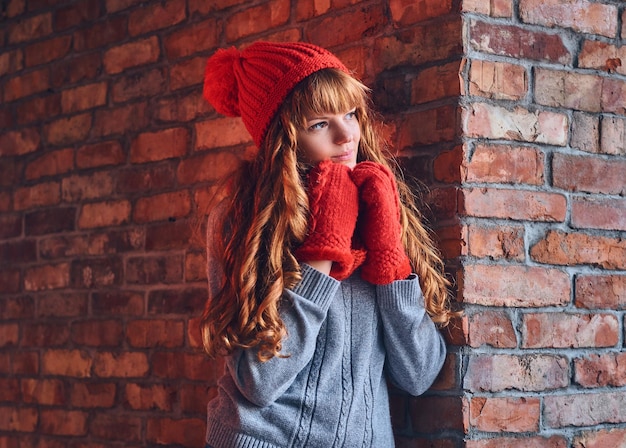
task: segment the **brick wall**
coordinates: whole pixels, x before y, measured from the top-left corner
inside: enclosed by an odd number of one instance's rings
[[[165,1],[115,0],[9,0],[2,3],[0,36],[0,446],[202,446],[205,407],[221,366],[204,358],[199,349],[197,321],[205,297],[202,243],[195,238],[195,221],[205,210],[217,179],[253,153],[253,145],[239,120],[220,117],[200,98],[205,59],[218,47],[261,39],[306,40],[332,49],[375,90],[375,99],[406,170],[431,188],[423,192],[467,315],[447,332],[451,351],[441,376],[427,396],[415,398],[393,391],[392,406],[399,447],[601,447],[626,445],[626,358],[623,351],[626,301],[626,88],[625,5],[615,0],[473,0],[457,1],[175,0]]]

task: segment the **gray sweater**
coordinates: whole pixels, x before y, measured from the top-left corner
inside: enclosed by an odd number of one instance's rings
[[[424,302],[417,276],[383,286],[376,286],[361,280],[358,271],[342,283],[303,264],[303,280],[291,290],[285,290],[285,304],[280,312],[289,334],[283,342],[283,352],[288,358],[275,357],[264,363],[258,361],[254,350],[240,350],[227,357],[225,371],[218,383],[218,396],[208,403],[206,442],[214,448],[293,447],[327,448],[334,447],[366,447],[389,448],[394,446],[390,415],[386,377],[398,387],[413,395],[420,395],[432,384],[442,366],[446,351],[443,339],[424,309]],[[209,253],[209,292],[215,291],[217,271]]]

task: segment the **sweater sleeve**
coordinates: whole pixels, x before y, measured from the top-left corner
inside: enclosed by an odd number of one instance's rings
[[[383,324],[384,342],[387,354],[386,369],[391,381],[398,387],[415,396],[422,394],[432,385],[443,365],[446,354],[446,347],[442,336],[426,312],[424,305],[424,298],[416,275],[411,275],[408,279],[393,282],[387,285],[377,286],[378,303]]]

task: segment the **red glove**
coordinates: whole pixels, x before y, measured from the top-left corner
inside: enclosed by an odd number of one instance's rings
[[[350,170],[347,166],[326,160],[321,162],[310,171],[308,178],[308,189],[310,218],[308,235],[304,242],[295,252],[296,258],[302,262],[317,260],[329,260],[333,261],[330,275],[339,281],[348,277],[354,270],[355,261],[351,245],[358,213],[358,191],[349,174]]]
[[[359,223],[361,235],[367,250],[367,256],[361,272],[362,278],[371,283],[380,285],[407,278],[412,270],[409,258],[406,254],[401,238],[402,229],[400,222],[399,196],[394,175],[387,167],[374,162],[366,161],[357,164],[351,173],[351,177],[359,189],[361,202],[364,207],[364,214]]]

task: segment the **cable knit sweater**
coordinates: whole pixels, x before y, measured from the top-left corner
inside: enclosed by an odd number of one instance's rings
[[[342,283],[304,264],[302,281],[291,290],[285,290],[285,303],[280,312],[289,334],[283,342],[283,353],[290,356],[259,362],[253,350],[238,350],[226,359],[225,373],[218,382],[218,396],[208,403],[206,443],[214,448],[359,447],[389,448],[394,446],[389,407],[386,376],[398,387],[413,395],[420,395],[432,384],[442,366],[446,351],[443,339],[424,309],[424,301],[417,277],[413,275],[408,279],[381,286],[372,285],[362,280],[358,271]],[[214,293],[219,280],[219,271],[209,249],[209,293]]]

